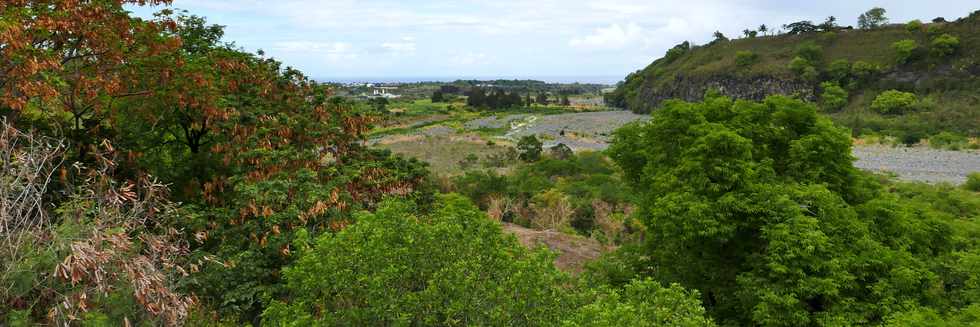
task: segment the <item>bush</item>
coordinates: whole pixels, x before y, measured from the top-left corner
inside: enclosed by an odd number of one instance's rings
[[[711,321],[705,318],[696,293],[687,291],[676,285],[666,288],[653,281],[632,282],[622,291],[604,287],[590,289],[554,268],[552,255],[546,250],[529,251],[465,199],[454,195],[445,195],[438,200],[431,214],[418,215],[410,205],[400,202],[385,202],[374,214],[364,213],[357,215],[357,223],[337,233],[320,236],[313,243],[306,237],[295,241],[300,257],[295,264],[283,270],[288,301],[276,301],[262,315],[263,322],[275,326],[428,326],[451,325],[496,326],[549,326],[565,320],[564,326],[595,325],[578,319],[608,310],[615,310],[605,317],[613,321],[644,321],[653,326],[712,326]]]
[[[836,112],[843,108],[848,103],[848,92],[837,84],[830,82],[821,83],[821,88],[823,91],[821,94],[821,107],[827,112]]]
[[[504,235],[499,226],[460,196],[443,196],[431,215],[417,216],[408,204],[385,202],[375,214],[363,213],[357,216],[357,223],[335,235],[323,235],[310,244],[296,242],[301,256],[294,265],[283,270],[290,301],[273,303],[263,314],[263,320],[271,325],[441,325],[451,321],[476,325],[541,325],[563,319],[563,310],[573,299],[563,287],[570,279],[552,265],[552,256],[545,251],[527,251],[514,238]]]
[[[862,61],[855,61],[851,68],[852,76],[856,79],[862,82],[867,82],[873,80],[877,75],[881,73],[882,68],[879,64]]]
[[[737,67],[742,68],[748,67],[756,63],[758,58],[758,55],[750,51],[737,51],[735,61]]]
[[[969,175],[967,181],[964,186],[967,190],[975,192],[980,192],[980,172],[974,172]]]
[[[829,66],[828,65],[827,74],[831,81],[835,82],[840,85],[842,85],[850,78],[852,69],[852,65],[847,59],[843,59],[833,61]]]
[[[931,148],[941,149],[960,150],[968,144],[969,140],[964,136],[945,131],[929,138],[929,144]]]
[[[959,49],[960,45],[960,41],[957,37],[947,34],[942,34],[932,40],[930,53],[937,58],[943,58],[949,56],[953,54]]]
[[[542,142],[534,135],[529,135],[521,138],[517,145],[520,160],[527,162],[535,162],[540,160],[543,146]]]
[[[818,73],[815,68],[810,61],[802,57],[798,56],[791,60],[789,65],[789,69],[795,73],[803,79],[811,82]]]
[[[892,47],[896,54],[896,62],[899,64],[905,64],[910,62],[915,59],[919,47],[916,41],[909,39],[898,41],[892,44]]]
[[[632,281],[621,291],[612,290],[598,298],[595,302],[580,308],[561,324],[570,327],[587,326],[692,326],[714,326],[713,321],[704,317],[705,313],[699,302],[699,295],[696,291],[690,292],[683,289],[680,285],[674,284],[669,287],[665,287],[652,280],[646,279]]]
[[[915,105],[917,98],[915,94],[894,90],[890,90],[882,93],[876,97],[871,106],[871,109],[882,114],[901,114],[905,113]]]
[[[812,63],[815,63],[820,61],[822,57],[822,47],[811,42],[802,44],[798,49],[796,53],[798,57],[802,57]]]
[[[911,33],[921,32],[923,30],[924,24],[919,20],[912,20],[906,24],[906,30],[910,32]]]

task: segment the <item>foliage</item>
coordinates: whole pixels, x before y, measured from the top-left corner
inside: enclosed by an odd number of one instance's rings
[[[489,90],[479,87],[475,87],[466,92],[467,100],[467,105],[476,108],[483,107],[491,109],[501,109],[514,108],[523,106],[523,101],[521,96],[517,91],[509,92],[494,88]]]
[[[701,103],[669,102],[649,123],[629,126],[617,131],[609,154],[623,168],[625,178],[639,195],[640,217],[647,227],[649,267],[660,281],[699,290],[710,314],[724,324],[780,326],[878,324],[888,315],[908,310],[910,305],[929,307],[940,312],[952,312],[971,304],[976,287],[958,281],[976,270],[963,259],[963,250],[974,248],[979,225],[972,218],[977,200],[950,188],[945,195],[926,190],[899,188],[896,194],[881,194],[877,185],[852,166],[850,136],[819,115],[811,104],[780,97],[771,97],[760,103],[713,98]],[[950,200],[936,200],[944,195]]]
[[[433,93],[431,97],[431,102],[435,103],[444,102],[446,101],[445,94],[441,91],[438,90],[434,92]]]
[[[941,58],[949,56],[955,53],[959,49],[960,45],[960,40],[956,37],[949,34],[943,34],[933,39],[931,43],[930,52],[934,57]]]
[[[749,51],[740,51],[736,53],[736,57],[735,62],[738,67],[747,67],[752,65],[757,62],[759,56],[754,53]]]
[[[577,310],[560,325],[568,327],[577,326],[602,326],[606,327],[621,326],[714,326],[713,321],[704,317],[704,310],[698,302],[698,294],[694,292],[688,292],[678,285],[674,284],[669,287],[665,287],[656,282],[649,279],[632,281],[621,291],[610,291],[595,301]]]
[[[797,35],[816,32],[819,28],[811,21],[801,21],[783,25],[783,29],[787,30],[787,34],[793,35]]]
[[[872,29],[882,27],[888,23],[888,18],[885,16],[887,11],[884,9],[879,7],[875,7],[860,15],[858,19],[858,24],[860,28],[865,29]]]
[[[825,82],[821,84],[822,92],[820,96],[820,103],[823,110],[827,112],[836,112],[843,108],[848,103],[848,92],[837,84],[830,82]]]
[[[964,186],[966,189],[975,192],[980,192],[980,172],[974,172],[969,175],[967,181]]]
[[[542,151],[542,142],[534,135],[529,135],[521,138],[518,143],[517,146],[519,157],[522,161],[529,162],[535,162],[540,160]]]
[[[830,82],[834,82],[840,85],[845,85],[850,81],[852,74],[852,64],[848,60],[844,59],[839,59],[831,62],[827,69],[826,73],[828,76]]]
[[[916,19],[908,22],[905,27],[907,31],[911,33],[915,33],[923,31],[924,27],[924,25],[921,21]]]
[[[900,64],[906,64],[917,58],[919,46],[915,40],[906,39],[904,40],[898,41],[893,44],[892,47],[896,54],[896,62]]]
[[[964,136],[949,132],[944,132],[934,135],[929,138],[929,146],[938,149],[960,150],[965,147],[969,143],[969,139]]]
[[[902,114],[912,109],[917,100],[916,94],[894,90],[888,90],[878,95],[874,100],[871,106],[871,109],[882,114]]]
[[[277,302],[264,312],[263,319],[267,324],[286,325],[492,325],[496,326],[561,324],[566,326],[599,325],[622,322],[642,322],[651,326],[711,326],[696,300],[696,296],[675,285],[667,289],[650,280],[631,283],[622,291],[603,287],[594,290],[577,285],[551,265],[552,256],[545,251],[527,251],[511,236],[505,236],[498,225],[460,197],[442,196],[430,215],[418,215],[405,203],[386,202],[375,214],[363,213],[358,215],[358,223],[334,235],[324,235],[312,241],[297,240],[303,257],[294,265],[284,270],[290,293],[287,301]],[[601,320],[593,321],[593,314],[601,314]]]
[[[75,165],[71,175],[60,165],[63,146],[53,140],[24,133],[2,121],[0,125],[0,196],[0,237],[3,241],[0,254],[0,305],[16,312],[0,311],[0,322],[19,321],[26,325],[43,322],[52,325],[76,324],[97,315],[107,323],[122,324],[129,319],[171,325],[181,324],[196,304],[194,297],[178,290],[180,279],[201,262],[185,261],[190,249],[177,230],[166,226],[177,217],[177,208],[166,200],[166,187],[144,175],[137,180],[117,181],[113,177],[117,163],[114,151],[107,145],[93,154],[98,161],[93,169]],[[59,186],[67,193],[52,214],[46,206],[53,197],[52,190]],[[61,169],[60,181],[52,178]]]
[[[531,227],[536,217],[535,204],[539,208],[550,206],[556,208],[564,206],[557,198],[564,196],[573,211],[569,223],[580,235],[591,236],[601,233],[604,241],[615,243],[626,240],[621,233],[637,231],[627,229],[631,220],[627,213],[631,211],[632,198],[619,177],[614,165],[601,153],[583,152],[564,159],[544,157],[541,161],[520,167],[506,176],[490,171],[471,171],[455,178],[453,182],[456,191],[466,196],[484,208],[490,208],[493,199],[506,200],[508,207],[500,208],[502,221],[521,224]],[[550,199],[534,198],[537,194],[553,193]]]
[[[362,213],[357,216],[358,223],[334,235],[324,235],[307,245],[298,240],[302,258],[293,266],[284,270],[290,301],[276,303],[263,313],[263,320],[270,324],[301,325],[378,325],[401,324],[450,325],[539,325],[559,320],[570,303],[562,286],[569,278],[551,265],[551,256],[543,252],[528,252],[511,237],[504,236],[497,225],[460,197],[442,197],[431,215],[415,216],[410,207],[402,203],[385,203],[374,214]]]

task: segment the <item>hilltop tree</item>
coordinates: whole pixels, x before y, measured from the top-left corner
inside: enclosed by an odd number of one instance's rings
[[[749,38],[755,38],[758,34],[758,32],[753,30],[745,29],[743,32],[744,37]]]
[[[759,33],[760,32],[764,34],[762,35],[766,35],[767,31],[768,33],[768,29],[767,25],[763,24],[758,28]]]
[[[887,10],[879,7],[875,7],[866,12],[859,16],[858,21],[859,28],[864,29],[872,29],[880,27],[888,23],[888,19],[885,15]]]
[[[729,40],[722,32],[718,31],[717,31],[713,33],[713,37],[714,37],[713,43],[716,42],[724,42]]]
[[[829,32],[834,30],[838,28],[837,22],[837,18],[834,16],[829,16],[823,23],[818,26],[819,31]]]
[[[787,34],[793,35],[797,35],[811,33],[815,32],[819,29],[810,21],[806,21],[806,20],[783,25],[784,29],[788,30]]]

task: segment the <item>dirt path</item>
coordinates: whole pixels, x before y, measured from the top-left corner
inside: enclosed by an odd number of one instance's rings
[[[515,235],[523,246],[534,249],[542,245],[559,254],[554,263],[558,268],[566,272],[577,273],[582,271],[585,264],[598,258],[604,253],[613,249],[602,245],[595,240],[553,231],[540,231],[529,229],[505,222],[502,226],[504,231]]]

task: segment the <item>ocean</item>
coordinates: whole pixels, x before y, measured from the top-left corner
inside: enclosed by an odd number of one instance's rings
[[[543,81],[550,83],[560,83],[565,84],[578,83],[597,84],[614,85],[622,80],[624,76],[522,76],[518,77],[514,76],[446,76],[439,77],[431,76],[410,76],[408,77],[327,77],[313,78],[319,82],[342,83],[346,84],[355,83],[406,83],[429,82],[452,82],[458,80],[531,80]]]

